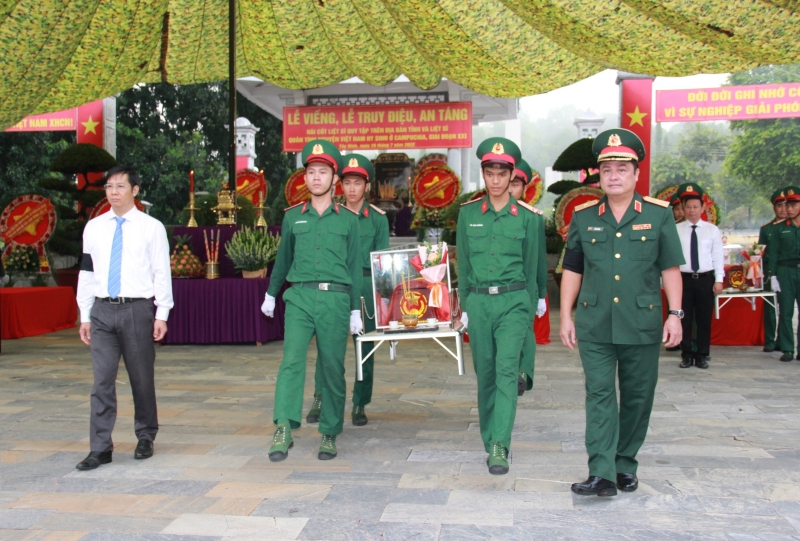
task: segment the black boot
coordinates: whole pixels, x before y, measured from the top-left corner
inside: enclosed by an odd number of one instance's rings
[[[107,464],[112,462],[112,451],[98,452],[89,452],[86,458],[76,465],[76,469],[84,471],[95,469],[103,464]]]
[[[596,476],[590,476],[587,480],[582,483],[576,483],[572,485],[571,489],[575,494],[584,495],[611,496],[617,496],[617,488],[615,483],[606,479]]]
[[[638,479],[636,474],[630,473],[617,473],[617,481],[616,485],[619,490],[626,492],[631,492],[635,491],[638,487]]]

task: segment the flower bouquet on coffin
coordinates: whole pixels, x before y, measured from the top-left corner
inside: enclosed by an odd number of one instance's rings
[[[743,263],[746,281],[755,289],[760,290],[764,288],[763,256],[766,245],[762,245],[755,243],[742,252],[744,259]]]
[[[446,242],[434,243],[426,242],[418,247],[418,253],[409,262],[420,274],[428,285],[429,292],[428,304],[430,308],[435,308],[437,320],[449,322],[451,318],[450,307],[450,299],[448,287],[443,281],[447,273],[448,263],[448,250]]]

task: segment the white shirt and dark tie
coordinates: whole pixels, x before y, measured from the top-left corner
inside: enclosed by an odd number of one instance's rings
[[[84,257],[90,256],[92,266],[88,267],[85,260],[82,269],[94,269],[80,271],[77,299],[81,314],[81,322],[90,322],[90,312],[96,298],[116,297],[135,298],[154,298],[157,319],[166,321],[173,305],[169,247],[164,226],[161,222],[134,208],[120,218],[112,210],[88,222],[83,233]]]
[[[724,263],[721,234],[718,228],[714,225],[702,220],[694,224],[687,220],[676,225],[686,263],[680,266],[683,279],[682,307],[685,313],[682,323],[683,335],[681,346],[683,361],[682,368],[686,362],[690,367],[692,361],[702,368],[708,368],[706,359],[710,353],[711,323],[714,301],[713,287],[715,282],[724,282]],[[696,335],[693,336],[693,321],[696,322]],[[692,342],[694,337],[697,351],[693,351]]]
[[[90,346],[93,366],[94,382],[90,402],[90,445],[93,452],[113,451],[112,433],[116,418],[116,381],[120,358],[124,359],[134,399],[134,428],[138,440],[154,441],[158,428],[154,375],[155,351],[153,336],[155,319],[166,321],[173,304],[169,249],[165,229],[162,223],[134,208],[121,217],[110,211],[88,222],[83,233],[83,256],[77,294],[82,323],[91,323]]]
[[[676,225],[681,242],[684,258],[686,263],[679,268],[682,273],[703,273],[714,271],[715,282],[724,282],[724,260],[721,233],[716,226],[700,219],[696,225],[687,220]],[[697,268],[692,268],[692,239],[693,231],[696,236],[697,251],[695,255]]]

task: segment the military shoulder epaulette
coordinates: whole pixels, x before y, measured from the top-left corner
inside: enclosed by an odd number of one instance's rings
[[[541,213],[543,212],[526,203],[521,201],[516,202],[522,207],[534,213],[539,215],[543,214]]]
[[[378,207],[372,204],[369,204],[369,206],[375,210],[377,212],[382,215],[385,215],[386,213],[385,211]]]
[[[762,228],[771,225],[773,225],[778,222],[769,221],[761,225]]]
[[[586,209],[596,205],[599,204],[599,199],[597,200],[592,200],[577,206],[574,212],[579,212]]]
[[[357,212],[352,210],[345,205],[338,205],[337,203],[338,207],[338,208],[345,209],[358,216],[360,214]]]
[[[288,211],[303,204],[307,202],[308,201],[300,201],[302,202],[296,203],[297,204],[291,206],[284,209],[284,211]]]
[[[665,201],[651,197],[647,196],[643,196],[643,200],[649,203],[660,206],[666,208],[670,206],[670,205],[669,201]]]
[[[476,199],[465,202],[461,204],[462,207],[473,203],[481,201],[481,198],[477,199]]]
[[[779,219],[777,220],[771,223],[773,223],[773,225],[777,225],[783,222],[785,220],[781,219]]]

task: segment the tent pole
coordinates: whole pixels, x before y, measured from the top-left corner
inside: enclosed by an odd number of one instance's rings
[[[237,7],[236,0],[229,0],[229,130],[228,149],[229,157],[229,188],[232,192],[233,205],[236,205],[236,198],[237,194],[236,185],[236,152],[235,123],[237,115],[236,84],[236,50],[237,22]]]

